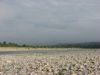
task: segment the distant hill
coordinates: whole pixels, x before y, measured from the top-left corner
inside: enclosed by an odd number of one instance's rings
[[[53,45],[50,47],[63,48],[100,48],[100,42],[85,42],[83,43],[78,43],[66,44],[61,44]]]
[[[74,43],[70,44],[59,44],[54,46],[59,47],[61,47],[68,48],[66,47],[70,48],[74,48],[72,47],[77,48],[100,48],[100,42],[85,42],[83,43],[76,43],[72,44]]]
[[[76,45],[78,45],[83,48],[100,48],[100,42],[88,42],[86,43],[80,43]]]

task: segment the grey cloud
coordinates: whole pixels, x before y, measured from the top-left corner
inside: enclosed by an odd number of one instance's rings
[[[100,6],[100,1],[96,0],[41,0],[9,0],[3,0],[0,4],[3,7],[0,7],[0,11],[5,12],[5,13],[0,13],[0,20],[4,22],[0,22],[0,38],[3,40],[12,40],[21,41],[25,42],[24,40],[26,40],[26,42],[31,42],[39,43],[54,42],[52,41],[59,42],[75,42],[94,41],[100,41],[99,39],[100,37],[98,32],[100,32],[99,28],[100,28]],[[3,16],[1,16],[3,14],[5,15]],[[3,38],[4,37],[6,38]]]

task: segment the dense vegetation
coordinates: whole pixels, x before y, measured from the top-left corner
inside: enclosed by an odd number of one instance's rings
[[[68,44],[63,44],[49,45],[33,45],[23,44],[11,43],[12,42],[7,43],[5,40],[4,42],[0,42],[0,47],[26,47],[39,48],[100,48],[100,42],[92,42],[82,43]]]

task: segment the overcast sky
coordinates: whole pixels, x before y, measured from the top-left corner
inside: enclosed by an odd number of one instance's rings
[[[0,0],[0,41],[8,41],[22,43],[66,43],[85,42],[96,41],[100,41],[100,0]]]

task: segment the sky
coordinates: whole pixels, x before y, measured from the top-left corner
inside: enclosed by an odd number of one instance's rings
[[[69,43],[88,42],[96,42],[100,41],[100,0],[0,0],[0,41],[4,41],[22,43],[26,43],[43,44],[47,44],[64,43]]]

